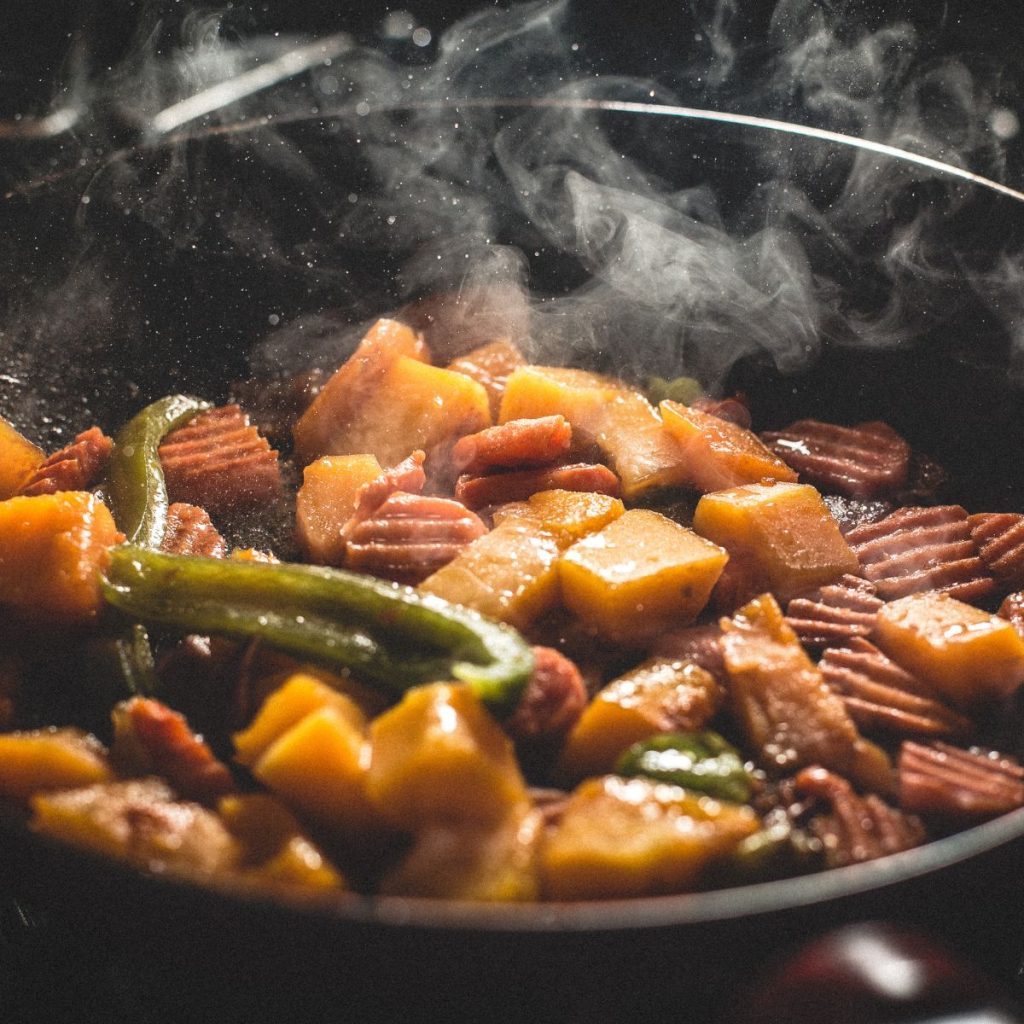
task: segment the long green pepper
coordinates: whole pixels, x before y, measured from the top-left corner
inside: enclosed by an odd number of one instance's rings
[[[533,669],[533,654],[527,642],[511,627],[482,618],[478,613],[406,587],[343,570],[308,565],[248,563],[170,555],[133,545],[115,548],[102,585],[108,603],[142,621],[188,631],[224,633],[239,637],[258,637],[286,651],[354,672],[361,678],[397,695],[412,685],[453,678],[470,684],[480,698],[498,712],[514,705]]]

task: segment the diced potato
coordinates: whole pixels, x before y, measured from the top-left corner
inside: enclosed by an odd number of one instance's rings
[[[280,735],[266,750],[252,768],[253,775],[297,812],[349,839],[364,840],[375,838],[384,831],[383,823],[367,796],[367,736],[360,722],[354,721],[350,710],[335,706],[322,707],[307,714]]]
[[[687,478],[698,490],[708,492],[761,481],[767,478],[795,483],[799,475],[767,448],[753,432],[729,421],[667,399],[659,404],[663,422],[685,453]]]
[[[291,675],[265,700],[256,716],[247,728],[234,734],[235,755],[238,762],[251,767],[278,738],[308,715],[325,707],[333,708],[358,730],[366,729],[366,717],[356,703],[311,674],[300,672]]]
[[[567,738],[560,761],[562,771],[572,779],[612,772],[618,757],[632,744],[660,733],[701,730],[721,705],[723,694],[720,686],[710,673],[692,663],[662,658],[651,658],[625,675],[607,684],[586,707]]]
[[[300,886],[304,891],[346,889],[344,878],[303,831],[299,822],[280,800],[267,793],[232,794],[219,800],[217,811],[241,847],[241,869],[246,879],[260,885]]]
[[[36,792],[59,789],[71,789],[111,780],[113,776],[104,748],[95,738],[73,728],[51,729],[0,734],[0,796],[24,801]]]
[[[625,507],[620,499],[594,492],[578,492],[556,489],[534,493],[525,504],[531,513],[540,523],[542,527],[554,535],[563,548],[605,527],[623,514]]]
[[[0,502],[16,495],[31,475],[45,459],[45,453],[26,438],[1,416],[0,419]]]
[[[352,356],[334,373],[296,424],[293,431],[296,455],[306,463],[324,455],[353,453],[368,449],[348,446],[347,439],[351,426],[360,419],[365,404],[379,395],[383,380],[394,361],[401,357],[424,360],[430,358],[421,335],[406,325],[393,320],[380,319],[371,327]]]
[[[483,386],[489,397],[492,419],[497,419],[508,376],[517,368],[526,362],[519,348],[509,339],[503,338],[479,347],[452,361],[449,365],[450,370],[464,374]]]
[[[417,832],[413,846],[397,866],[383,877],[379,890],[382,894],[489,902],[515,902],[535,900],[538,896],[536,853],[541,831],[541,817],[536,811],[518,807],[495,825],[434,823]]]
[[[357,495],[361,488],[379,477],[383,471],[380,464],[373,455],[357,454],[344,456],[325,456],[306,466],[296,500],[296,528],[298,542],[307,560],[317,564],[340,565],[345,545],[339,532],[354,512]]]
[[[0,503],[0,605],[37,618],[65,622],[82,622],[94,619],[104,605],[100,585],[100,573],[107,563],[109,548],[123,540],[107,507],[91,493],[73,491],[37,496],[15,497]]]
[[[39,794],[32,798],[33,829],[105,855],[122,859],[153,872],[173,871],[190,875],[219,876],[233,869],[239,856],[238,844],[215,813],[196,803],[176,800],[164,782],[155,778],[103,783],[80,788]]]
[[[561,550],[557,538],[532,517],[512,517],[464,548],[454,560],[431,575],[420,585],[419,590],[474,609],[486,616],[523,628],[551,610],[558,603],[558,578],[556,566]]]
[[[764,594],[739,610],[731,619],[722,619],[722,652],[729,679],[730,708],[745,732],[749,744],[764,767],[782,773],[803,766],[822,765],[870,789],[884,792],[892,788],[892,769],[885,752],[861,737],[840,696],[828,687],[816,665],[809,658],[772,595]]]
[[[876,636],[879,646],[897,663],[920,677],[958,705],[967,706],[982,701],[1006,697],[1024,682],[1024,640],[1009,621],[939,592],[930,591],[909,596],[886,604],[878,612]]]
[[[607,457],[621,482],[623,494],[627,500],[633,500],[650,490],[684,482],[686,468],[683,452],[652,406],[640,392],[615,379],[576,369],[540,366],[524,366],[509,375],[499,414],[499,422],[557,414],[564,415],[582,437],[596,444]]]
[[[370,729],[372,750],[367,790],[378,811],[396,828],[413,832],[440,823],[496,823],[527,800],[527,790],[508,737],[468,687],[439,682],[410,690],[399,704],[374,720]]]
[[[749,807],[721,802],[678,787],[641,778],[625,779],[613,775],[585,781],[574,791],[559,822],[541,847],[540,864],[542,894],[549,899],[610,899],[676,893],[695,887],[706,864],[724,855],[759,828],[759,819]]]
[[[699,501],[693,519],[693,530],[727,550],[732,560],[731,570],[739,566],[746,577],[736,588],[744,600],[768,589],[784,603],[800,592],[829,583],[846,573],[857,573],[860,567],[856,556],[848,546],[818,491],[809,485],[780,482],[745,485],[706,494]]]
[[[603,529],[572,545],[558,563],[563,601],[570,610],[614,640],[626,642],[646,639],[671,626],[691,622],[704,607],[727,559],[725,550],[655,511],[632,508]]]

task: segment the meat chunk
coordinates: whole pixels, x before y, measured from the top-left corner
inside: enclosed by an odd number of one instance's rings
[[[601,493],[616,497],[619,493],[619,480],[611,470],[601,464],[576,464],[550,468],[497,473],[481,476],[462,476],[457,483],[455,497],[472,510],[528,499],[534,493],[554,489]]]
[[[535,661],[534,669],[516,709],[504,723],[506,731],[517,741],[534,743],[543,740],[556,739],[565,735],[579,717],[587,702],[587,691],[579,670],[573,662],[552,648],[535,646],[533,650]]]
[[[182,503],[174,503],[168,509],[166,528],[160,547],[165,552],[182,555],[223,558],[227,555],[227,544],[212,522],[207,512],[198,506]]]
[[[77,436],[74,442],[49,456],[33,473],[22,487],[20,493],[27,496],[51,494],[61,491],[85,491],[96,485],[108,462],[114,442],[97,427],[93,427]]]
[[[878,611],[884,603],[876,594],[876,587],[868,581],[846,574],[835,583],[826,585],[792,599],[786,607],[786,621],[804,645],[817,649],[848,642],[857,637],[869,637],[875,626]]]
[[[451,459],[455,469],[471,474],[480,474],[496,468],[545,466],[557,461],[569,452],[572,442],[572,427],[561,414],[537,418],[512,420],[461,438],[455,443],[451,453]]]

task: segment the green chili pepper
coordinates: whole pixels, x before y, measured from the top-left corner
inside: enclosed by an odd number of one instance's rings
[[[188,396],[172,395],[150,404],[125,425],[117,435],[108,470],[107,488],[115,520],[129,543],[155,548],[159,546],[165,529],[168,501],[166,486],[158,452],[159,445],[165,435],[210,405]]]
[[[138,619],[191,632],[218,632],[240,637],[258,637],[289,652],[353,671],[362,678],[396,694],[418,683],[455,678],[468,683],[494,710],[507,710],[517,699],[534,666],[530,645],[512,628],[486,619],[475,612],[408,588],[351,572],[309,565],[248,563],[163,554],[135,546],[115,548],[102,588],[109,603]]]
[[[715,732],[706,731],[698,733],[668,733],[637,743],[623,753],[616,766],[616,773],[624,775],[641,775],[706,793],[712,796],[743,803],[752,795],[752,781],[737,750]]]

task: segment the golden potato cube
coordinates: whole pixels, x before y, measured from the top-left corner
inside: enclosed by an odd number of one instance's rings
[[[679,787],[641,778],[628,779],[606,776],[585,781],[573,793],[558,824],[543,842],[540,853],[541,892],[548,899],[610,899],[656,895],[685,891],[694,887],[707,863],[726,854],[760,827],[758,817],[750,808],[714,800]]]
[[[109,781],[113,776],[103,746],[94,738],[73,728],[51,728],[43,730],[0,734],[0,796],[25,801],[36,792],[60,789],[71,789]]]
[[[530,512],[540,523],[542,527],[554,535],[562,548],[566,546],[605,527],[624,513],[625,507],[620,499],[594,492],[578,492],[555,489],[534,493],[525,504]]]
[[[383,877],[378,890],[385,895],[413,896],[483,902],[519,902],[536,900],[538,896],[536,853],[541,831],[541,816],[535,810],[518,807],[496,824],[467,824],[433,823],[416,833],[414,844],[398,865]]]
[[[400,703],[374,720],[370,726],[371,754],[367,791],[378,810],[394,827],[411,832],[439,823],[496,823],[527,800],[527,791],[509,738],[468,687],[439,682],[410,690]]]
[[[421,334],[396,320],[380,319],[370,328],[351,357],[334,373],[296,424],[293,431],[296,455],[305,463],[324,455],[354,453],[361,449],[346,446],[346,439],[352,424],[359,421],[364,404],[378,395],[383,380],[392,363],[401,356],[424,361],[429,355]]]
[[[0,419],[0,501],[5,500],[17,494],[29,477],[45,459],[45,453],[26,438],[1,416]]]
[[[255,717],[246,729],[234,734],[235,758],[239,763],[251,767],[279,737],[311,713],[325,707],[331,707],[344,717],[358,730],[365,730],[366,718],[359,706],[347,696],[337,691],[313,675],[303,672],[298,672],[291,675],[265,699]]]
[[[802,591],[829,583],[846,573],[857,573],[860,567],[856,556],[847,544],[818,491],[813,486],[784,482],[761,484],[749,484],[705,494],[698,503],[693,520],[693,530],[724,548],[748,576],[741,590],[750,595],[769,589],[783,603]]]
[[[312,820],[350,836],[362,833],[372,834],[382,831],[381,822],[366,794],[367,760],[367,739],[364,729],[352,720],[351,715],[335,706],[325,706],[307,714],[278,737],[252,766],[253,775],[290,807]]]
[[[558,578],[556,565],[561,551],[557,538],[532,517],[509,518],[464,548],[454,560],[431,575],[419,586],[419,590],[474,609],[487,616],[524,629],[558,603]]]
[[[659,406],[665,426],[680,445],[685,455],[687,480],[700,491],[714,491],[751,483],[757,483],[767,478],[795,483],[799,475],[767,448],[753,432],[729,421],[667,399]]]
[[[884,605],[877,615],[876,642],[894,661],[931,684],[949,699],[962,706],[1007,696],[1024,681],[1024,640],[1009,621],[939,592],[930,591],[902,598]]]
[[[524,357],[514,342],[507,338],[503,338],[479,347],[452,361],[448,368],[472,378],[483,386],[489,397],[492,418],[497,418],[508,377],[514,370],[525,363]]]
[[[94,619],[104,606],[100,585],[100,572],[107,565],[109,548],[123,540],[106,505],[89,492],[67,491],[48,495],[14,497],[0,503],[0,604],[36,618],[65,622],[82,622]]]
[[[670,626],[691,622],[704,607],[728,557],[720,547],[655,511],[632,508],[603,529],[572,545],[558,563],[563,601],[570,610],[614,640],[627,641],[648,638]]]
[[[303,891],[344,889],[347,885],[344,878],[309,838],[292,812],[277,797],[262,793],[227,795],[218,802],[217,811],[230,832],[239,842],[241,849],[241,870],[247,879],[259,885],[298,885]]]
[[[722,689],[710,673],[692,663],[662,658],[651,658],[623,676],[607,684],[587,706],[567,737],[560,759],[560,768],[569,778],[576,779],[613,771],[618,757],[632,744],[660,733],[699,730],[712,718],[722,702]]]
[[[298,542],[307,560],[317,564],[340,566],[344,549],[340,531],[354,512],[357,496],[361,488],[379,477],[383,471],[381,465],[373,455],[358,454],[343,456],[324,456],[306,467],[303,474],[303,482],[296,495],[296,529]]]
[[[649,490],[682,482],[685,478],[685,462],[682,450],[645,397],[619,380],[576,369],[527,365],[509,375],[499,414],[499,422],[558,414],[566,417],[580,436],[596,444],[606,456],[620,479],[623,495],[632,501]]]

